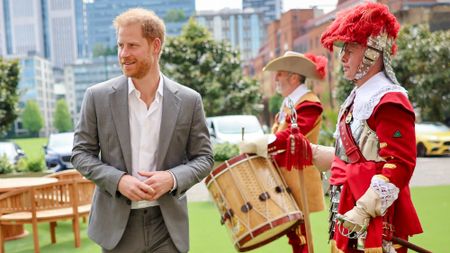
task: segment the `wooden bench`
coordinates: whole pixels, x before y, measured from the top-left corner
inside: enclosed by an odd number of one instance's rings
[[[49,222],[51,235],[52,243],[56,243],[55,229],[56,221],[71,219],[74,233],[75,247],[80,247],[80,240],[79,217],[88,215],[90,210],[92,196],[95,185],[91,181],[84,179],[76,180],[64,180],[53,183],[13,191],[0,195],[0,226],[15,224],[31,224],[33,236],[35,253],[40,253],[38,234],[38,229],[37,224],[43,222]],[[0,228],[0,253],[4,253],[4,239]]]
[[[57,178],[59,180],[67,180],[80,179],[84,177],[75,169],[68,169],[70,170],[66,170],[50,174],[46,175],[45,177],[53,178]]]

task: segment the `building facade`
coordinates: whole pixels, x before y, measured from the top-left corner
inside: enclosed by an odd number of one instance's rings
[[[250,64],[245,68],[245,73],[254,77],[259,81],[264,97],[272,97],[275,93],[274,74],[270,72],[263,72],[262,70],[265,65],[271,60],[282,55],[287,51],[294,50],[294,42],[296,38],[305,33],[305,23],[321,13],[314,9],[294,9],[284,13],[283,13],[280,19],[268,24],[265,44],[261,47],[258,54],[252,59]]]
[[[48,59],[52,62],[53,66],[62,67],[66,64],[71,63],[76,60],[77,52],[77,43],[75,3],[81,1],[70,0],[0,0],[0,40],[0,55],[11,55],[18,56],[37,55]]]
[[[198,11],[195,17],[198,23],[206,27],[211,33],[216,41],[226,41],[230,43],[233,48],[240,51],[241,60],[245,62],[256,56],[264,38],[264,31],[263,16],[262,12],[258,12],[248,9],[244,11],[239,9],[223,9],[219,11]]]
[[[108,57],[100,57],[92,59],[79,60],[75,63],[64,68],[64,78],[66,85],[66,90],[71,90],[73,94],[73,97],[68,97],[68,102],[72,115],[76,123],[78,120],[78,114],[80,111],[84,95],[86,89],[93,85],[107,80],[117,76],[122,75],[122,72],[116,56],[110,56]]]
[[[18,55],[25,56],[31,53],[32,54],[45,57],[44,33],[43,20],[42,5],[41,0],[1,0],[3,7],[3,13],[2,17],[5,31],[2,40],[5,40],[6,48],[6,55]]]
[[[75,0],[44,0],[43,2],[45,11],[44,22],[45,33],[46,56],[52,62],[55,67],[63,67],[64,65],[73,63],[77,57],[77,38],[76,17],[75,19],[76,9]]]
[[[1,17],[4,17],[5,13],[4,12],[3,5],[3,1],[0,1],[0,52],[0,56],[5,55],[6,55],[6,37],[5,32],[6,34],[5,25],[5,19]]]
[[[264,17],[263,18],[264,24],[267,25],[276,20],[280,19],[282,12],[282,0],[242,0],[242,6],[243,10],[249,9],[253,9],[259,12],[262,12]]]
[[[179,35],[183,26],[195,12],[195,0],[164,0],[153,1],[131,0],[124,1],[120,0],[93,0],[85,2],[85,9],[88,44],[88,55],[92,57],[92,51],[99,45],[110,48],[114,48],[116,45],[116,34],[112,23],[115,17],[121,13],[131,8],[141,7],[152,10],[161,18],[164,19],[166,27],[166,34],[169,36]]]
[[[18,87],[22,94],[19,101],[19,109],[23,110],[28,100],[33,100],[38,104],[42,116],[44,120],[44,126],[40,132],[40,136],[47,136],[54,131],[53,126],[53,115],[55,107],[54,87],[53,70],[52,71],[53,66],[50,61],[42,57],[34,55],[35,56],[27,56],[15,57],[19,59],[20,69],[20,78]],[[14,131],[16,135],[22,135],[27,133],[27,130],[23,128],[20,116],[14,125]]]

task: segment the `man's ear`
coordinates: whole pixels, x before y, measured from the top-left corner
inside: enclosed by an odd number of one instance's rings
[[[162,50],[161,46],[162,44],[160,39],[159,38],[155,38],[153,41],[153,53],[158,54],[160,54],[161,49]]]

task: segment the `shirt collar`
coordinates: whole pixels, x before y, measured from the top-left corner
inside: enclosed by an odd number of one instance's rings
[[[356,95],[356,99],[361,98],[368,98],[372,97],[374,93],[378,92],[381,88],[387,85],[392,85],[392,81],[386,77],[386,75],[381,71],[376,74],[369,79],[362,85],[355,90]]]
[[[159,74],[159,81],[157,90],[157,94],[159,94],[159,96],[156,96],[156,98],[159,102],[159,97],[163,97],[163,77],[161,71]],[[140,95],[140,92],[136,89],[134,84],[132,80],[132,78],[128,77],[128,93],[129,95],[135,92]]]
[[[309,92],[309,90],[306,86],[305,84],[300,84],[297,88],[292,91],[284,100],[284,105],[288,106],[288,99],[291,99],[294,104],[295,105],[298,100],[305,94],[308,92]]]

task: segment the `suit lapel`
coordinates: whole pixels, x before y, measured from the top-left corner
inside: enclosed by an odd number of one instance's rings
[[[163,92],[163,101],[162,116],[160,130],[159,142],[158,147],[157,166],[157,170],[162,170],[167,168],[162,168],[164,159],[165,159],[169,144],[173,134],[178,116],[180,108],[180,99],[177,94],[178,90],[172,81],[167,78],[163,76],[164,85]]]
[[[118,81],[112,85],[113,91],[110,95],[110,106],[115,128],[118,136],[120,145],[125,162],[126,168],[128,173],[132,174],[131,154],[130,131],[129,121],[128,100],[128,86],[127,77],[122,77]]]

